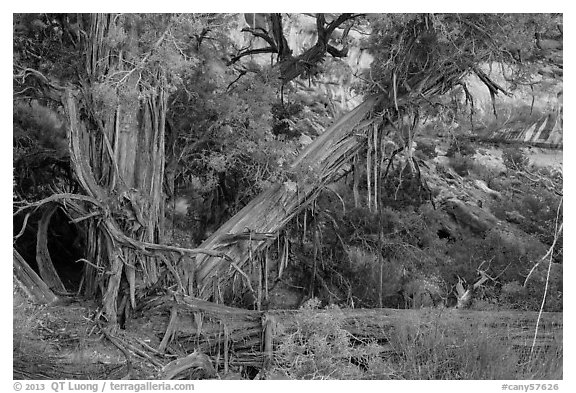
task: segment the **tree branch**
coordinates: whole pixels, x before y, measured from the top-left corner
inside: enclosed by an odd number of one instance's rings
[[[241,32],[248,32],[255,36],[256,37],[261,38],[267,42],[275,51],[279,51],[276,43],[266,32],[261,29],[246,28],[242,28]]]
[[[272,30],[274,38],[277,44],[278,54],[281,60],[291,56],[292,51],[289,47],[287,40],[284,35],[283,31],[282,22],[282,16],[278,13],[270,14]]]
[[[348,48],[346,47],[340,50],[329,44],[327,46],[327,52],[334,57],[339,57],[337,58],[346,57],[348,53]]]
[[[247,50],[237,55],[228,61],[227,65],[229,66],[235,63],[241,59],[242,58],[246,56],[257,54],[268,53],[277,53],[276,49],[272,47],[265,47],[267,48],[262,48]]]
[[[325,30],[327,37],[329,37],[333,32],[333,31],[346,21],[354,18],[361,15],[361,14],[356,15],[349,13],[346,13],[342,14],[328,25]]]

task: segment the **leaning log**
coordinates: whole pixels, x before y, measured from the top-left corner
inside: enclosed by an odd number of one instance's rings
[[[24,293],[31,301],[41,304],[50,304],[57,300],[58,298],[50,289],[46,284],[15,249],[13,249],[13,278],[14,282]]]
[[[48,247],[48,227],[52,216],[59,206],[52,204],[44,212],[38,225],[36,253],[36,262],[37,262],[40,275],[49,288],[62,292],[66,292],[66,289],[57,272],[51,259]]]
[[[364,145],[366,131],[374,125],[374,120],[366,120],[380,103],[384,100],[383,96],[373,96],[337,121],[304,150],[288,170],[295,178],[282,184],[276,184],[258,196],[202,243],[201,248],[221,251],[231,258],[227,261],[221,258],[205,255],[196,257],[196,278],[198,285],[198,298],[221,300],[221,295],[238,270],[245,268],[251,254],[263,248],[273,240],[288,222],[311,202],[324,186],[330,183],[338,173],[339,169]],[[230,241],[232,235],[248,234],[243,240]],[[235,262],[233,267],[229,261]]]
[[[171,337],[170,343],[161,352],[166,352],[171,348],[176,348],[183,353],[201,352],[211,356],[217,368],[244,366],[262,367],[269,363],[274,355],[274,350],[283,340],[283,335],[288,335],[296,331],[303,319],[315,318],[336,321],[356,340],[377,342],[386,351],[395,352],[390,343],[392,338],[404,334],[421,334],[426,331],[451,332],[464,332],[484,336],[521,351],[528,349],[532,346],[538,313],[517,311],[480,311],[449,309],[361,309],[275,310],[259,311],[239,309],[209,302],[183,295],[165,295],[146,300],[135,322],[139,325],[146,326],[155,333],[150,342],[157,345],[168,333]],[[543,313],[540,318],[535,346],[541,348],[559,347],[563,343],[563,324],[562,313]]]

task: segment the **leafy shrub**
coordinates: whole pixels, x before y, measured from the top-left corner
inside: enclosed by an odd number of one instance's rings
[[[529,359],[525,358],[521,351],[496,339],[479,326],[472,326],[467,322],[463,323],[445,314],[428,324],[416,324],[412,321],[398,320],[388,336],[385,344],[353,336],[346,328],[344,315],[337,307],[319,308],[319,299],[311,299],[295,314],[293,323],[277,332],[277,345],[272,373],[280,373],[294,379],[461,379],[561,379],[563,355],[561,343],[551,341],[549,348],[535,351]]]
[[[421,141],[417,143],[416,152],[416,153],[420,155],[425,159],[430,159],[436,157],[437,155],[436,149],[434,144]]]
[[[504,164],[508,169],[517,170],[523,170],[528,166],[529,160],[525,153],[521,149],[517,147],[511,147],[503,149],[502,154]]]
[[[290,121],[293,121],[293,117],[301,112],[304,106],[298,103],[274,103],[271,108],[271,110],[273,117],[272,134],[277,135],[283,134],[288,138],[298,137],[300,135],[300,131],[290,126]]]
[[[381,202],[384,206],[388,206],[398,210],[401,210],[407,207],[419,207],[428,200],[430,196],[428,191],[423,186],[418,174],[412,172],[411,167],[407,165],[403,167],[400,166],[392,169],[384,181],[381,188]]]
[[[450,164],[456,173],[461,176],[468,176],[474,165],[474,160],[468,156],[464,156],[459,154],[456,154],[450,158]]]
[[[455,157],[456,155],[465,156],[473,156],[476,152],[476,150],[469,140],[462,137],[458,137],[453,139],[447,151],[446,155],[449,157]]]
[[[51,188],[55,185],[64,190],[74,190],[75,182],[72,178],[70,165],[68,157],[68,146],[65,128],[59,119],[57,114],[49,108],[36,103],[29,105],[18,104],[13,107],[13,146],[14,192],[18,198],[30,200],[40,199],[52,194]]]
[[[472,166],[471,171],[477,178],[485,182],[488,187],[498,191],[496,188],[498,185],[496,179],[500,178],[500,173],[498,169],[490,167],[478,162],[473,162]]]
[[[545,245],[551,245],[554,237],[554,230],[558,206],[560,202],[560,197],[542,187],[539,188],[521,183],[517,188],[521,191],[519,195],[509,194],[504,199],[492,202],[489,207],[495,216],[501,220],[507,220],[511,214],[515,214],[519,213],[524,217],[518,223],[520,229],[529,234],[537,236]],[[562,210],[559,217],[562,218]],[[505,187],[503,191],[507,191]]]
[[[300,312],[296,314],[294,327],[287,331],[279,332],[282,338],[275,354],[275,370],[281,370],[292,379],[360,379],[375,374],[375,366],[380,364],[379,359],[379,347],[373,343],[367,342],[354,345],[352,335],[344,329],[344,314],[335,306],[327,307],[324,313],[319,307],[321,302],[317,299],[311,299],[303,305]],[[357,365],[361,362],[362,366]]]

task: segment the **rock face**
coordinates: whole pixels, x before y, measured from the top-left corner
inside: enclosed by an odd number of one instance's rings
[[[530,124],[519,122],[513,123],[488,133],[485,138],[491,140],[502,140],[504,141],[528,144],[534,146],[540,146],[554,148],[558,148],[562,147],[563,141],[563,120],[562,105],[560,104],[550,113],[545,114]]]

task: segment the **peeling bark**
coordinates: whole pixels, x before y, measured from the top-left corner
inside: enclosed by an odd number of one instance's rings
[[[369,98],[362,104],[339,120],[316,139],[296,160],[290,168],[297,181],[276,184],[258,196],[202,243],[201,247],[224,252],[242,270],[249,261],[249,250],[256,252],[262,249],[277,237],[279,231],[297,214],[309,204],[325,185],[331,182],[341,168],[363,145],[365,137],[363,133],[367,132],[372,122],[362,122],[382,101],[382,97],[374,96]],[[196,278],[199,287],[198,296],[204,299],[214,298],[217,288],[222,293],[230,284],[236,271],[229,262],[217,257],[205,256],[197,256]],[[252,234],[267,234],[272,235],[262,238],[248,236],[243,240],[229,241],[230,236],[248,232]],[[225,299],[215,299],[221,301]]]
[[[86,195],[106,205],[107,213],[102,217],[104,225],[89,225],[87,240],[88,259],[93,266],[86,269],[85,288],[87,296],[96,296],[99,292],[103,293],[104,313],[110,322],[116,322],[118,292],[124,272],[128,283],[130,303],[134,308],[136,300],[135,294],[136,274],[147,286],[156,283],[159,278],[161,259],[155,253],[145,252],[142,244],[158,244],[163,238],[161,224],[163,213],[162,184],[164,168],[164,137],[168,94],[163,89],[164,78],[161,69],[158,74],[157,86],[148,87],[147,97],[140,100],[139,71],[150,56],[151,52],[142,55],[139,64],[127,66],[122,60],[124,50],[133,50],[138,56],[138,45],[134,31],[125,31],[134,41],[122,50],[109,47],[107,32],[113,28],[122,28],[110,14],[93,14],[87,48],[86,68],[89,81],[80,89],[67,86],[62,95],[62,102],[67,116],[71,164]],[[116,93],[116,109],[105,113],[94,113],[94,86],[106,80],[110,90]],[[124,84],[107,81],[108,71],[116,68],[126,73]],[[159,46],[165,36],[165,31],[151,50]],[[86,121],[86,114],[92,121]]]
[[[244,366],[249,365],[260,368],[269,363],[273,358],[275,349],[282,340],[282,334],[288,335],[298,329],[298,321],[305,315],[310,319],[310,310],[276,310],[258,311],[244,310],[216,304],[181,295],[166,295],[150,300],[145,307],[146,312],[142,322],[151,327],[158,338],[168,331],[173,338],[169,345],[174,345],[188,353],[195,351],[217,358],[222,358],[223,348],[235,354],[230,360],[230,366]],[[337,309],[317,310],[313,315],[318,317],[339,320],[342,328],[359,340],[374,340],[382,343],[383,351],[401,354],[401,349],[392,347],[389,342],[395,335],[420,334],[433,326],[446,333],[468,328],[488,332],[493,339],[505,345],[513,346],[521,351],[531,346],[536,324],[539,319],[540,328],[537,334],[536,345],[543,348],[561,345],[563,338],[562,313],[545,313],[514,311],[476,311],[452,309]],[[225,325],[227,334],[221,334]]]

